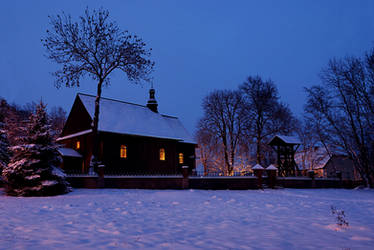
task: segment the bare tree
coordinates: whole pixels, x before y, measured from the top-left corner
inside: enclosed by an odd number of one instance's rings
[[[208,128],[210,135],[214,135],[218,143],[222,146],[226,170],[229,175],[233,174],[233,169],[235,162],[235,156],[242,131],[243,121],[244,117],[243,112],[243,100],[240,91],[220,90],[214,91],[204,98],[203,102],[204,116],[199,129],[201,133]]]
[[[373,143],[374,137],[373,133],[374,129],[374,97],[373,93],[374,83],[373,79],[374,73],[374,53],[372,51],[363,58],[349,57],[342,59],[334,59],[330,60],[326,68],[323,69],[320,75],[323,84],[305,88],[308,95],[307,104],[305,110],[310,119],[315,121],[318,125],[321,139],[324,143],[335,146],[339,150],[345,152],[353,161],[357,170],[368,185],[374,187],[374,174]]]
[[[113,71],[119,70],[125,73],[130,81],[138,82],[141,80],[149,80],[149,75],[155,63],[148,59],[150,55],[150,50],[146,48],[146,44],[139,38],[135,35],[131,35],[128,31],[121,31],[118,25],[109,19],[109,11],[101,9],[90,12],[87,8],[85,14],[79,17],[79,21],[74,22],[70,16],[63,13],[54,17],[50,17],[51,30],[47,30],[46,36],[42,41],[48,55],[48,58],[57,63],[62,65],[61,69],[57,70],[54,74],[56,78],[56,87],[63,85],[68,87],[80,85],[80,81],[83,76],[87,75],[97,82],[97,94],[95,102],[95,109],[92,127],[94,140],[93,153],[94,165],[96,161],[98,153],[98,132],[99,106],[103,85],[108,85],[110,81],[109,77]]]
[[[213,131],[209,128],[208,123],[205,119],[201,119],[198,124],[197,129],[195,136],[196,139],[198,144],[198,150],[199,160],[202,165],[203,165],[204,169],[204,175],[207,175],[213,164],[212,160],[215,156],[216,155],[217,147],[216,136]]]
[[[253,77],[248,77],[247,81],[240,85],[240,89],[244,95],[246,110],[245,114],[247,118],[244,130],[245,133],[248,138],[254,138],[256,145],[256,157],[257,163],[261,164],[265,159],[264,155],[271,149],[266,144],[270,137],[278,133],[288,134],[294,130],[295,126],[295,119],[287,105],[280,103],[277,89],[275,85],[271,80],[264,81],[258,76]]]
[[[54,138],[58,136],[61,133],[66,121],[66,111],[61,107],[53,107],[49,113],[49,118],[51,126],[52,132],[53,133],[52,135]]]

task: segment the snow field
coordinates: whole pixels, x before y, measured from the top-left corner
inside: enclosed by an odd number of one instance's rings
[[[300,189],[229,191],[181,190],[155,190],[75,189],[72,193],[54,197],[19,198],[6,196],[0,190],[0,249],[176,249],[347,249],[374,249],[374,190],[315,189],[311,190]],[[336,217],[331,213],[331,205],[345,212],[349,227],[345,229],[336,225]]]

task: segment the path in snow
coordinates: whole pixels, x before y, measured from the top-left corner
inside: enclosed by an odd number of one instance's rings
[[[348,190],[326,189],[302,190],[298,189],[230,191],[178,190],[128,190],[100,189],[94,190],[76,189],[71,193],[63,196],[42,198],[24,198],[6,197],[0,189],[0,249],[104,249],[108,248],[175,249],[256,249],[261,248],[276,249],[325,248],[340,249],[374,249],[374,190]],[[350,228],[340,229],[336,224],[336,219],[331,212],[330,205],[344,211]]]

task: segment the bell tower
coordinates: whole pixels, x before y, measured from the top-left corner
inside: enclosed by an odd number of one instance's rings
[[[158,113],[158,104],[155,98],[155,89],[153,87],[153,83],[152,86],[150,90],[149,91],[149,99],[147,103],[147,107],[152,111],[156,113]]]

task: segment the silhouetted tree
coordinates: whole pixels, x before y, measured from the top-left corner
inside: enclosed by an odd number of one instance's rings
[[[296,119],[293,116],[288,106],[280,102],[277,89],[274,83],[270,80],[264,81],[258,76],[252,77],[250,76],[240,87],[244,97],[245,103],[245,107],[246,125],[243,130],[249,140],[254,139],[256,146],[256,157],[257,163],[262,164],[266,154],[270,157],[271,148],[267,146],[267,143],[270,138],[276,134],[290,134],[295,128]]]
[[[305,89],[308,95],[307,103],[305,109],[310,121],[313,121],[316,126],[318,126],[321,140],[326,144],[332,145],[339,150],[345,152],[353,161],[356,168],[366,183],[372,187],[374,186],[374,150],[373,146],[374,136],[374,63],[374,50],[366,54],[365,58],[347,57],[343,59],[332,59],[322,71],[320,75],[323,84],[313,86]]]
[[[148,59],[150,55],[150,50],[146,48],[146,44],[139,38],[135,35],[130,35],[128,31],[121,31],[118,25],[109,19],[109,11],[101,9],[90,12],[87,8],[85,14],[79,18],[79,21],[74,22],[70,16],[63,13],[54,17],[50,17],[51,30],[47,30],[46,38],[42,39],[43,44],[47,50],[48,58],[55,62],[62,65],[62,68],[54,73],[56,80],[56,87],[63,85],[68,87],[75,86],[79,86],[81,78],[86,75],[97,82],[97,94],[95,102],[95,109],[92,128],[94,140],[93,153],[94,163],[97,164],[96,160],[98,153],[98,132],[99,106],[103,85],[108,85],[110,81],[109,75],[115,70],[119,70],[125,73],[130,81],[149,80],[149,75],[153,68],[154,63]]]
[[[227,173],[232,175],[235,162],[235,156],[242,130],[244,116],[243,113],[243,100],[240,91],[220,90],[214,91],[204,98],[203,103],[204,116],[203,117],[204,122],[201,124],[205,125],[197,129],[204,129],[204,127],[209,128],[210,135],[215,135],[216,139],[223,148],[224,160]]]

